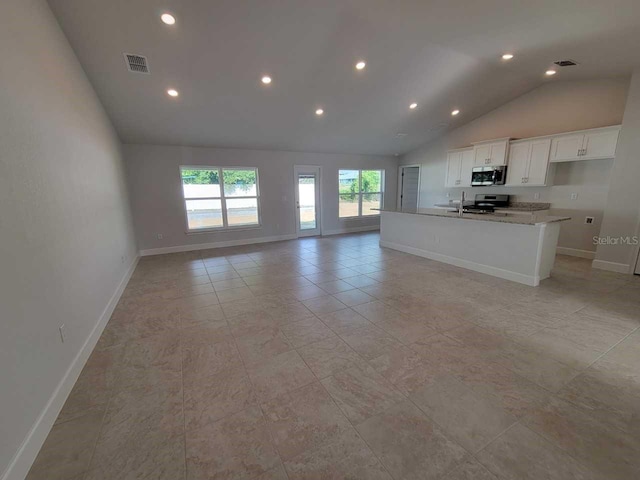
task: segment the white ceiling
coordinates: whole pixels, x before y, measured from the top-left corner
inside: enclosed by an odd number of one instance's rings
[[[384,154],[403,153],[546,82],[629,74],[632,68],[640,64],[640,0],[415,0],[48,0],[124,142],[202,146],[240,147],[325,152]],[[122,52],[147,55],[152,75],[129,74]],[[544,71],[556,60],[567,58],[580,62],[579,66],[562,69],[552,78],[544,78]],[[158,16],[167,10],[175,15],[177,22],[172,28],[161,23]],[[176,87],[181,94],[176,100],[165,95],[168,87]],[[357,72],[353,65],[362,58],[368,63],[365,71]],[[266,72],[274,78],[267,88],[259,81]],[[499,60],[506,51],[517,55],[510,63]],[[313,114],[318,106],[326,111],[322,118]],[[449,113],[456,107],[462,111],[455,119]],[[415,111],[407,107],[413,100],[420,105]],[[401,139],[395,135],[400,132],[409,134]]]

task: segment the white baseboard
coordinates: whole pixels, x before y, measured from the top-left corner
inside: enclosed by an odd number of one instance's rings
[[[485,265],[470,261],[432,252],[425,250],[398,244],[392,242],[380,241],[380,246],[385,247],[426,258],[482,273],[512,281],[530,286],[537,286],[540,281],[540,277],[527,275],[498,268]]]
[[[225,241],[187,245],[182,245],[140,250],[140,256],[147,256],[171,253],[177,253],[184,252],[236,246],[264,243],[296,239],[298,237],[294,234],[285,235],[266,237],[262,237],[240,240]]]
[[[140,257],[136,257],[131,264],[85,342],[67,370],[38,418],[2,476],[0,480],[23,480],[28,473],[72,389],[112,314],[122,294],[138,263]]]
[[[577,257],[589,259],[595,259],[595,251],[584,250],[565,247],[557,247],[555,251],[559,254]]]
[[[592,265],[593,268],[614,272],[618,273],[627,274],[631,273],[630,265],[621,263],[611,262],[600,260],[593,260]]]
[[[380,225],[368,225],[370,226],[347,227],[335,230],[323,231],[321,236],[339,235],[337,234],[355,233],[369,231],[373,231],[380,230]]]

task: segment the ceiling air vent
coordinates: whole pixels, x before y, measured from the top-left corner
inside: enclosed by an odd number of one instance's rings
[[[578,63],[572,60],[568,59],[567,60],[557,61],[556,61],[553,63],[561,67],[575,66],[579,64]]]
[[[124,53],[124,55],[128,70],[131,72],[136,73],[150,74],[147,59],[145,56],[134,54]]]

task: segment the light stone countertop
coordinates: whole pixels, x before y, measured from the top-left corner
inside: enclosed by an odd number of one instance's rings
[[[551,203],[531,202],[512,202],[506,207],[495,207],[495,210],[526,212],[533,212],[551,209]],[[435,204],[435,207],[444,208],[456,208],[460,200],[446,203]],[[476,202],[472,200],[465,200],[465,205],[472,205]]]
[[[514,224],[529,225],[533,226],[570,220],[570,217],[552,216],[548,215],[533,217],[522,215],[512,215],[496,213],[486,214],[482,214],[464,213],[461,218],[457,212],[451,212],[437,208],[421,208],[414,211],[403,211],[396,209],[390,209],[386,208],[379,211],[383,212],[398,213],[413,215],[433,216],[465,220],[473,220]]]

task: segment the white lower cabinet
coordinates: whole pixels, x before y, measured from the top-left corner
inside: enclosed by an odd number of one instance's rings
[[[474,157],[473,149],[466,149],[462,150],[455,150],[447,153],[447,173],[445,181],[445,187],[467,187],[471,185],[471,172],[473,167]]]
[[[507,172],[507,180],[506,185],[511,186],[545,186],[547,183],[547,177],[549,162],[549,155],[551,144],[551,138],[544,138],[544,139],[516,142],[511,144],[509,151],[509,158]]]

